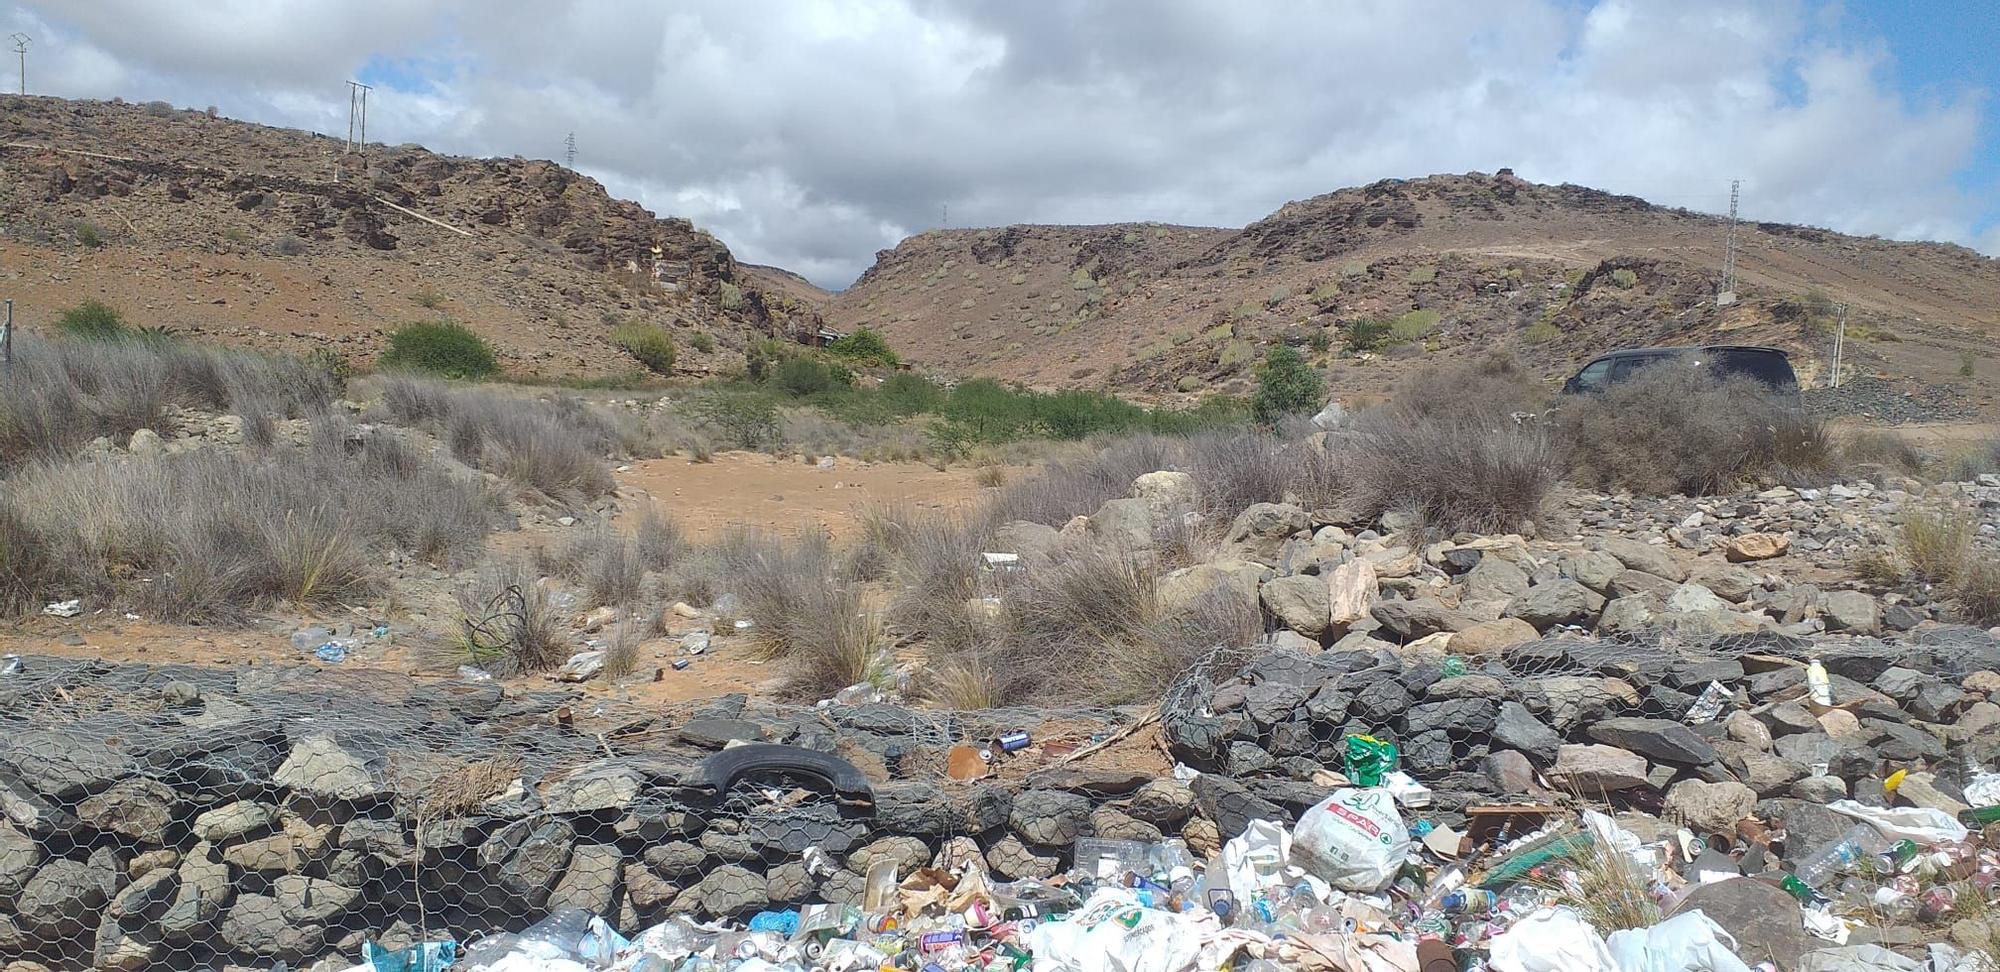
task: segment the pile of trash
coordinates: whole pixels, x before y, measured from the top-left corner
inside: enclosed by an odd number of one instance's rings
[[[627,938],[598,915],[567,909],[522,931],[371,954],[354,972],[461,969],[477,972],[665,972],[669,970],[1034,970],[1038,972],[1322,969],[1350,972],[1629,972],[1881,969],[1968,972],[1997,969],[1985,917],[2000,870],[2000,822],[1976,831],[1942,811],[1840,800],[1826,807],[1853,825],[1788,871],[1777,865],[1786,834],[1747,817],[1730,833],[1699,834],[1632,813],[1621,820],[1598,810],[1526,803],[1469,807],[1464,833],[1427,821],[1428,790],[1400,770],[1394,745],[1353,736],[1343,780],[1295,821],[1255,819],[1204,860],[1177,837],[1154,842],[1081,837],[1068,871],[1045,880],[996,881],[970,840],[954,839],[928,864],[906,874],[886,856],[871,863],[861,904],[810,904],[723,922],[674,917]],[[1914,924],[1933,930],[1916,960],[1877,944],[1883,926]],[[2000,798],[2000,774],[1984,774],[1971,794]],[[2000,805],[1967,813],[1977,825],[2000,820]]]

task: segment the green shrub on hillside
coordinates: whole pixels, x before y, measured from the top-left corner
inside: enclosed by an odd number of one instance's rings
[[[866,327],[861,327],[854,332],[829,344],[826,350],[835,355],[861,363],[893,368],[900,364],[900,359],[878,332]]]
[[[100,301],[89,300],[62,313],[57,322],[58,329],[68,336],[93,340],[111,340],[129,336],[130,332],[116,309]]]
[[[1366,319],[1349,323],[1344,336],[1345,344],[1350,351],[1357,353],[1372,352],[1380,349],[1388,339],[1391,327],[1388,322],[1377,319]]]
[[[1423,266],[1410,269],[1408,273],[1408,283],[1415,285],[1427,284],[1434,281],[1436,277],[1436,268],[1428,266]]]
[[[1323,379],[1295,349],[1281,345],[1269,354],[1259,374],[1259,386],[1252,400],[1252,413],[1261,424],[1272,425],[1286,415],[1303,413],[1317,409],[1324,390]]]
[[[447,320],[408,324],[391,334],[388,347],[379,358],[381,368],[422,371],[450,378],[477,379],[490,376],[498,371],[497,361],[491,348],[483,339],[464,325]]]
[[[631,355],[649,370],[657,374],[671,375],[676,358],[676,348],[670,335],[663,329],[654,325],[637,323],[619,324],[612,332],[611,339],[613,344]]]
[[[713,337],[708,332],[697,332],[689,338],[689,345],[696,351],[704,354],[713,352],[715,345]]]
[[[1626,268],[1618,268],[1613,270],[1610,276],[1613,284],[1622,289],[1629,289],[1637,285],[1638,281],[1637,275],[1633,270]]]
[[[799,356],[783,360],[775,367],[774,378],[779,387],[793,397],[802,398],[846,388],[853,384],[853,375],[845,368],[810,357]]]
[[[720,305],[724,310],[733,311],[740,311],[745,307],[747,302],[744,293],[738,285],[728,282],[723,282],[720,286]]]
[[[1392,344],[1402,344],[1417,341],[1429,333],[1440,322],[1440,316],[1437,311],[1429,309],[1416,309],[1399,317],[1389,325],[1388,341]]]
[[[932,381],[914,373],[902,372],[890,376],[880,385],[879,393],[893,411],[906,415],[934,411],[942,405],[946,397],[945,391]]]

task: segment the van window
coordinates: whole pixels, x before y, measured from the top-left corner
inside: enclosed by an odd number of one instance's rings
[[[1621,383],[1629,379],[1642,369],[1666,361],[1669,355],[1629,355],[1615,360],[1610,379],[1615,383]]]
[[[1599,390],[1606,386],[1608,377],[1613,363],[1611,359],[1601,359],[1588,365],[1573,378],[1571,383],[1576,391],[1592,391]]]
[[[1797,379],[1785,356],[1771,352],[1740,350],[1718,350],[1709,353],[1711,367],[1722,377],[1741,376],[1751,378],[1773,389],[1790,389],[1796,387]]]

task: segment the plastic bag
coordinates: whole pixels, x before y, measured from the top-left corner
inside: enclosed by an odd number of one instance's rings
[[[1917,961],[1905,958],[1874,943],[1808,952],[1802,956],[1796,966],[1796,972],[1925,972],[1925,966]]]
[[[1572,909],[1564,906],[1535,911],[1492,939],[1489,966],[1493,972],[1618,972],[1607,946],[1588,922]]]
[[[1963,842],[1969,837],[1969,830],[1949,814],[1934,809],[1918,807],[1885,808],[1865,805],[1853,800],[1840,800],[1827,805],[1829,810],[1869,824],[1891,840],[1909,839],[1923,846]]]
[[[1368,735],[1350,734],[1345,738],[1344,771],[1349,780],[1358,786],[1371,787],[1380,785],[1384,775],[1396,769],[1400,753],[1394,744]]]
[[[1033,955],[1036,972],[1096,972],[1107,968],[1125,972],[1180,972],[1195,967],[1204,940],[1219,930],[1211,916],[1206,922],[1192,916],[1139,906],[1135,895],[1127,888],[1101,888],[1073,915],[1065,920],[1040,922],[1024,937],[1027,948]]]
[[[1338,889],[1361,892],[1379,891],[1391,882],[1407,857],[1411,846],[1407,827],[1399,814],[1393,796],[1385,789],[1340,789],[1302,814],[1292,836],[1292,862]]]
[[[1230,888],[1239,898],[1247,898],[1255,892],[1270,885],[1286,883],[1284,872],[1289,861],[1292,837],[1281,824],[1268,820],[1251,820],[1242,834],[1226,842],[1221,851],[1221,857]]]
[[[1749,972],[1748,968],[1735,953],[1736,943],[1729,934],[1697,908],[1648,928],[1614,932],[1606,941],[1606,947],[1617,968],[1623,972]]]

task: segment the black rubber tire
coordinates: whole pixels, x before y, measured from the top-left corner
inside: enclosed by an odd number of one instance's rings
[[[707,758],[702,765],[705,781],[718,793],[727,793],[740,778],[766,772],[781,772],[822,779],[843,803],[872,806],[874,802],[872,787],[866,777],[850,763],[831,754],[789,745],[764,743],[732,747]]]

